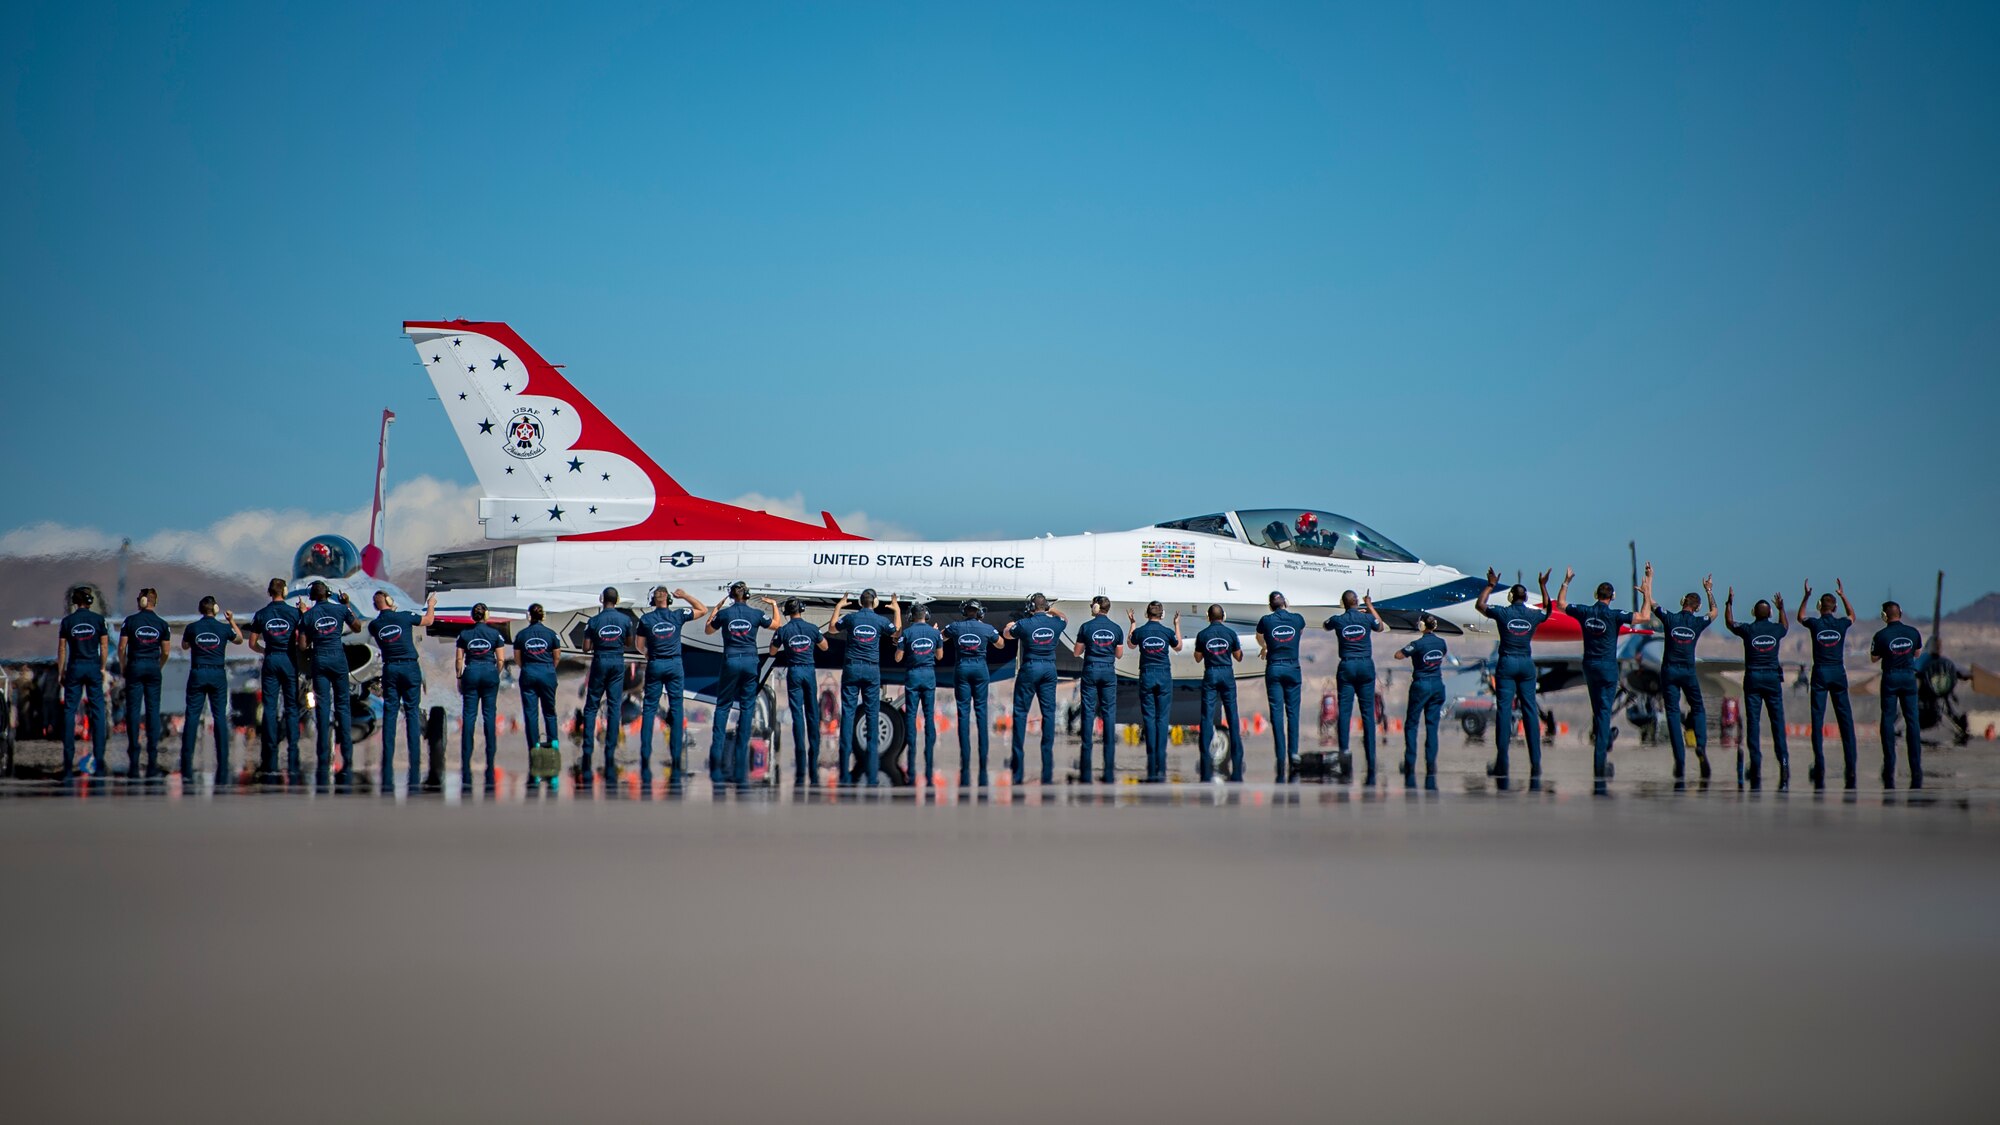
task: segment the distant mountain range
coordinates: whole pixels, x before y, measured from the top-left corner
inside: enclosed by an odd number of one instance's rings
[[[0,658],[53,657],[56,637],[51,627],[16,629],[9,627],[17,619],[42,616],[59,617],[68,610],[65,603],[68,590],[78,583],[97,584],[109,601],[117,596],[117,560],[109,555],[62,558],[0,558]],[[126,601],[110,607],[109,615],[114,621],[133,611],[138,590],[149,585],[160,592],[162,613],[174,615],[192,614],[203,596],[212,594],[241,618],[261,607],[268,598],[263,587],[271,575],[258,579],[218,574],[198,567],[135,556],[128,560]],[[420,569],[390,576],[403,590],[420,590],[423,581]]]

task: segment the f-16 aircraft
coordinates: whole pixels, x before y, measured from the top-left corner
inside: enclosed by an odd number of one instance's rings
[[[440,593],[439,625],[466,624],[475,601],[488,604],[489,622],[504,626],[524,618],[530,602],[544,605],[549,624],[574,645],[604,586],[616,586],[629,604],[643,607],[653,586],[684,587],[708,600],[740,579],[759,594],[827,606],[866,587],[930,605],[940,620],[950,619],[965,600],[981,600],[996,626],[1016,616],[1028,594],[1043,592],[1076,622],[1094,595],[1108,595],[1118,619],[1156,599],[1185,617],[1191,637],[1210,603],[1221,603],[1232,626],[1248,635],[1277,589],[1310,621],[1337,610],[1343,590],[1366,592],[1391,626],[1413,628],[1419,612],[1432,612],[1449,632],[1492,632],[1470,606],[1484,580],[1427,561],[1363,524],[1326,510],[1297,507],[1241,509],[1166,520],[1130,531],[990,541],[871,541],[847,532],[825,511],[817,525],[693,496],[505,323],[454,320],[405,322],[404,328],[482,485],[478,514],[486,538],[507,545],[431,556],[427,590]],[[710,699],[722,662],[712,640],[690,632],[685,660],[690,693]],[[1191,647],[1176,660],[1176,679],[1197,680]],[[1011,645],[992,657],[996,675],[1006,675],[1015,655]],[[1137,677],[1137,654],[1127,652],[1120,675]],[[838,668],[843,655],[837,637],[823,665]],[[1237,674],[1262,675],[1254,655]],[[940,668],[940,686],[950,686],[953,669]]]

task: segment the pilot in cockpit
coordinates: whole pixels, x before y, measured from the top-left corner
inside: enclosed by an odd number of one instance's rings
[[[1293,538],[1298,546],[1325,550],[1330,549],[1334,546],[1321,531],[1317,515],[1311,511],[1302,511],[1296,519]]]

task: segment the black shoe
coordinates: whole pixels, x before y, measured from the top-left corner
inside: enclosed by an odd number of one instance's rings
[[[1604,776],[1607,780],[1615,777],[1615,763],[1607,761],[1605,767]]]
[[[1699,760],[1699,778],[1705,781],[1710,779],[1711,775],[1711,765],[1704,755]]]
[[[1809,780],[1813,785],[1818,786],[1824,784],[1824,766],[1816,764],[1809,769]]]
[[[1672,780],[1677,781],[1683,781],[1685,777],[1685,769],[1683,765],[1676,765],[1672,772]]]
[[[1489,762],[1485,770],[1486,775],[1491,778],[1505,778],[1507,775],[1507,771],[1501,768],[1496,760],[1495,762]]]
[[[1784,789],[1789,788],[1790,774],[1788,765],[1781,765],[1778,782],[1779,789]]]

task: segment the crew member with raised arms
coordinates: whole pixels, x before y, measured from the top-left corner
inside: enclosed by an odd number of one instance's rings
[[[1566,604],[1568,590],[1576,572],[1568,567],[1554,603],[1563,606],[1566,613],[1578,621],[1582,636],[1582,665],[1592,712],[1593,776],[1602,782],[1615,774],[1609,756],[1615,735],[1614,706],[1619,684],[1618,641],[1620,628],[1630,626],[1635,618],[1650,615],[1652,568],[1648,561],[1640,590],[1643,602],[1637,613],[1614,607],[1615,585],[1600,581],[1594,593],[1594,601],[1589,604]]]
[[[299,676],[292,652],[301,635],[302,616],[299,610],[286,601],[287,585],[284,579],[273,577],[267,584],[268,602],[254,614],[247,635],[250,648],[261,655],[260,672],[262,707],[263,772],[268,776],[276,773],[278,749],[281,739],[287,747],[287,774],[293,785],[304,781],[299,755],[300,715]]]
[[[905,676],[905,712],[910,724],[907,737],[912,785],[921,777],[927,785],[935,775],[934,750],[936,738],[935,726],[936,662],[942,643],[942,633],[928,622],[928,610],[921,604],[912,607],[913,622],[898,631],[895,655],[896,662],[909,664]],[[923,763],[921,771],[917,768],[917,723],[920,718],[923,731]]]
[[[817,678],[816,653],[826,651],[830,646],[819,628],[805,619],[803,602],[798,597],[789,597],[783,605],[785,623],[774,630],[770,645],[771,653],[785,669],[787,698],[794,740],[794,785],[815,786],[819,780],[820,730],[814,710],[817,702]]]
[[[870,587],[859,594],[860,607],[852,613],[844,613],[849,601],[844,594],[835,606],[828,628],[841,634],[844,640],[844,660],[841,685],[840,768],[841,784],[851,784],[859,773],[870,787],[879,787],[881,657],[885,641],[891,642],[902,621],[902,609],[894,594],[889,597],[894,623],[877,612],[877,593]],[[856,721],[866,724],[867,754],[864,765],[858,763]]]
[[[556,707],[557,682],[557,664],[560,652],[560,636],[545,624],[545,607],[539,602],[528,605],[528,624],[513,635],[513,646],[523,713],[522,719],[528,747],[541,746],[544,729],[549,743],[559,745],[560,738]]]
[[[1143,625],[1137,623],[1128,610],[1129,640],[1139,653],[1139,692],[1142,737],[1147,751],[1146,782],[1163,783],[1167,778],[1167,758],[1173,685],[1170,654],[1181,650],[1180,613],[1174,613],[1172,628],[1162,624],[1164,609],[1161,601],[1153,600],[1146,607],[1147,619]]]
[[[104,618],[91,608],[93,599],[90,588],[78,585],[70,592],[71,611],[58,623],[57,678],[61,685],[64,704],[62,735],[63,757],[62,778],[69,781],[75,772],[75,729],[78,712],[87,708],[94,774],[101,777],[105,774],[106,712],[103,657],[108,625]]]
[[[1282,592],[1272,591],[1268,600],[1270,611],[1257,623],[1257,639],[1266,667],[1265,684],[1273,735],[1276,764],[1275,779],[1279,784],[1296,779],[1302,682],[1300,660],[1301,642],[1306,623],[1302,616],[1289,610],[1286,597]]]
[[[1224,622],[1225,612],[1220,604],[1211,604],[1207,611],[1208,624],[1195,636],[1196,655],[1203,662],[1204,674],[1201,691],[1199,765],[1200,780],[1205,783],[1216,780],[1212,744],[1218,717],[1227,719],[1229,758],[1226,778],[1234,783],[1243,781],[1244,747],[1240,732],[1234,664],[1243,660],[1243,652],[1237,632]]]
[[[495,783],[496,718],[500,668],[508,658],[505,638],[486,622],[488,609],[484,602],[473,605],[470,615],[475,624],[459,634],[456,643],[455,669],[461,698],[461,789],[471,789],[475,722],[482,713],[486,765],[483,781],[488,789]]]
[[[944,630],[946,642],[956,658],[954,695],[957,712],[961,755],[960,788],[966,788],[972,783],[971,746],[976,732],[979,756],[977,784],[981,789],[988,786],[989,727],[988,710],[991,671],[986,657],[999,645],[999,632],[984,621],[984,607],[978,600],[968,600],[961,608],[961,620],[947,625]]]
[[[1684,693],[1690,708],[1687,722],[1693,729],[1701,779],[1706,780],[1712,775],[1706,752],[1707,725],[1704,699],[1698,676],[1695,652],[1700,634],[1713,623],[1719,612],[1713,594],[1712,575],[1704,577],[1702,584],[1707,595],[1708,609],[1706,616],[1700,612],[1702,597],[1692,591],[1684,595],[1679,612],[1654,603],[1653,617],[1660,622],[1663,635],[1663,653],[1660,670],[1661,687],[1674,762],[1673,779],[1678,782],[1684,779],[1686,746],[1680,704]]]
[[[1339,696],[1338,743],[1342,761],[1352,767],[1349,752],[1351,718],[1358,697],[1366,761],[1365,785],[1375,785],[1377,768],[1376,669],[1373,661],[1371,633],[1386,630],[1386,625],[1373,605],[1371,596],[1358,597],[1354,591],[1348,589],[1340,596],[1344,612],[1327,617],[1323,628],[1337,633],[1339,657],[1336,675]]]
[[[435,621],[436,595],[428,596],[422,615],[397,609],[391,594],[378,589],[372,598],[376,615],[366,626],[376,642],[382,663],[381,688],[383,703],[381,760],[379,783],[382,793],[393,794],[398,718],[402,719],[407,731],[408,754],[407,787],[413,793],[420,787],[421,699],[424,682],[417,644],[417,629],[428,629]]]
[[[209,710],[214,726],[214,740],[216,756],[215,785],[228,784],[230,727],[226,655],[227,645],[243,643],[243,636],[231,613],[223,610],[218,620],[218,599],[205,595],[198,604],[199,617],[185,627],[180,648],[190,653],[191,663],[186,689],[186,700],[180,768],[184,788],[194,783],[194,748],[197,741],[204,705]]]
[[[619,731],[621,723],[626,670],[625,661],[633,624],[630,616],[617,607],[621,596],[616,588],[607,586],[600,595],[601,610],[585,623],[584,645],[592,658],[586,685],[578,776],[583,785],[591,782],[597,719],[601,707],[607,709],[604,734],[603,766],[607,776],[614,775]]]
[[[129,778],[134,781],[153,776],[158,772],[157,753],[161,730],[160,701],[163,665],[167,655],[166,647],[170,633],[168,623],[154,610],[158,603],[157,590],[147,586],[138,593],[136,612],[128,616],[121,625],[119,647],[120,663],[125,677]],[[141,729],[145,737],[146,763],[143,773],[138,758]],[[296,755],[296,736],[294,732],[293,747]]]
[[[1052,609],[1045,595],[1036,593],[1026,603],[1027,615],[1007,624],[1001,631],[1002,641],[1010,637],[1019,639],[1020,661],[1013,692],[1012,779],[1016,787],[1024,783],[1026,770],[1025,743],[1027,719],[1032,705],[1039,701],[1041,716],[1042,785],[1054,784],[1054,744],[1057,726],[1056,689],[1058,677],[1056,657],[1066,618]]]
[[[751,606],[748,584],[738,580],[729,587],[727,604],[717,608],[705,623],[705,634],[723,633],[723,668],[716,692],[717,697],[710,756],[711,779],[717,783],[747,784],[750,775],[749,737],[755,705],[759,656],[756,638],[758,630],[772,625],[779,606],[772,599],[762,597],[770,612]],[[729,738],[729,719],[732,708],[738,713],[735,739]]]
[[[1114,782],[1117,715],[1117,660],[1124,652],[1125,630],[1110,619],[1111,601],[1106,595],[1096,595],[1091,602],[1093,615],[1076,629],[1075,653],[1084,662],[1079,684],[1082,719],[1082,733],[1080,783],[1090,785],[1093,736],[1101,719],[1103,754],[1101,780],[1108,784]]]
[[[1823,729],[1829,700],[1835,712],[1842,744],[1845,787],[1851,790],[1856,785],[1857,745],[1844,659],[1846,636],[1854,621],[1854,611],[1838,578],[1835,593],[1823,594],[1818,601],[1818,617],[1806,616],[1812,597],[1810,582],[1805,582],[1797,614],[1798,623],[1810,632],[1813,658],[1810,672],[1813,763],[1809,777],[1816,787],[1825,784],[1824,738]],[[1845,616],[1835,613],[1836,608],[1844,609]]]
[[[1509,749],[1517,699],[1530,755],[1531,783],[1539,783],[1541,775],[1541,717],[1536,699],[1537,669],[1532,657],[1532,640],[1536,631],[1547,619],[1549,570],[1541,572],[1538,582],[1543,608],[1538,610],[1526,604],[1527,590],[1518,582],[1509,589],[1509,605],[1491,608],[1486,601],[1499,582],[1498,573],[1490,568],[1476,603],[1477,612],[1495,621],[1499,638],[1495,680],[1496,758],[1487,771],[1488,775],[1505,781],[1509,774]]]
[[[1919,692],[1916,674],[1917,659],[1923,648],[1923,639],[1920,632],[1903,621],[1900,603],[1886,600],[1881,608],[1885,626],[1871,639],[1870,660],[1881,665],[1881,708],[1880,732],[1883,754],[1882,780],[1885,788],[1894,789],[1898,719],[1902,720],[1907,748],[1911,789],[1922,788],[1921,743],[1919,716]]]
[[[1740,623],[1733,618],[1733,586],[1727,592],[1724,605],[1725,627],[1743,640],[1745,716],[1749,757],[1748,780],[1753,787],[1761,784],[1762,751],[1760,729],[1760,710],[1768,713],[1780,775],[1779,788],[1789,786],[1789,761],[1787,737],[1784,722],[1783,669],[1779,659],[1780,641],[1787,633],[1782,595],[1754,603],[1752,622]],[[1744,781],[1739,759],[1739,785]]]
[[[1437,619],[1427,612],[1419,615],[1420,636],[1396,652],[1395,659],[1411,661],[1412,673],[1405,718],[1405,751],[1401,771],[1406,788],[1415,786],[1415,764],[1419,725],[1425,729],[1425,789],[1434,791],[1438,748],[1438,728],[1445,699],[1442,669],[1448,657],[1448,646],[1436,633]]]
[[[308,592],[313,604],[302,614],[301,629],[312,647],[316,731],[317,783],[324,784],[330,779],[332,747],[329,740],[337,744],[343,757],[338,782],[350,781],[355,764],[351,733],[350,668],[344,644],[344,634],[361,632],[362,624],[344,592],[336,600],[325,582],[315,580]]]
[[[685,728],[684,713],[685,682],[682,649],[683,628],[689,621],[708,614],[711,609],[682,589],[660,586],[651,591],[651,609],[637,621],[636,631],[645,664],[640,735],[641,780],[650,780],[652,748],[662,696],[665,700],[668,717],[669,783],[683,781]],[[673,599],[685,601],[690,608],[673,608]]]

